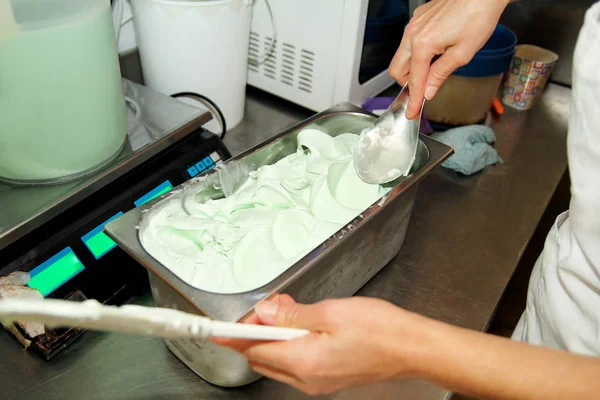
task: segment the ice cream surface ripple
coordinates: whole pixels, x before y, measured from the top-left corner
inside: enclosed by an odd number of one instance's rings
[[[359,135],[346,133],[333,137],[316,129],[305,129],[298,134],[296,152],[271,165],[266,165],[250,173],[246,181],[228,197],[202,202],[187,199],[184,207],[182,196],[176,196],[158,205],[140,233],[141,244],[152,256],[184,281],[196,288],[215,293],[241,293],[264,286],[360,214],[390,189],[365,183],[356,174],[352,160],[353,150]]]

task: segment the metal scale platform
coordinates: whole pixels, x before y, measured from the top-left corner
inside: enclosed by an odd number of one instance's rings
[[[128,143],[117,159],[94,175],[74,182],[53,186],[14,187],[0,184],[0,277],[15,271],[27,271],[32,276],[28,286],[36,288],[46,297],[60,298],[78,301],[92,299],[109,304],[119,304],[137,289],[147,287],[147,276],[144,268],[119,248],[102,230],[106,223],[128,211],[145,203],[229,158],[230,154],[218,136],[202,128],[213,116],[204,108],[194,107],[131,82],[124,80],[125,95],[135,100],[139,106],[139,110],[128,109]],[[50,331],[33,339],[31,347],[44,358],[50,359],[84,332],[74,329]]]

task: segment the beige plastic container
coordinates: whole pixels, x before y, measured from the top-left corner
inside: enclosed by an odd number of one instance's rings
[[[484,120],[490,108],[498,90],[504,74],[499,74],[494,76],[484,77],[467,77],[455,75],[451,75],[439,90],[436,96],[430,101],[426,101],[424,111],[426,116],[430,121],[450,125],[465,125],[474,124]]]
[[[425,103],[425,115],[430,121],[448,125],[466,125],[478,123],[485,119],[497,94],[503,76],[507,70],[514,55],[517,38],[515,34],[503,25],[498,24],[486,44],[477,52],[469,63],[455,71],[440,88],[434,99]]]

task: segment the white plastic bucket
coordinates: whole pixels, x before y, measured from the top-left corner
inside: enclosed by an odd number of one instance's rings
[[[145,85],[157,91],[170,95],[182,92],[195,92],[208,97],[216,103],[222,111],[226,119],[228,128],[236,126],[243,118],[244,114],[248,48],[251,19],[252,0],[131,0],[136,34],[141,61]]]

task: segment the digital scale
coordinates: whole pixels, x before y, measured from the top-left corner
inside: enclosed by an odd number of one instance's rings
[[[140,105],[138,110],[128,110],[128,143],[120,156],[107,167],[90,177],[74,182],[53,186],[14,187],[0,184],[0,277],[15,271],[29,272],[31,276],[28,286],[37,289],[46,297],[76,300],[94,299],[107,304],[120,304],[137,290],[147,288],[147,271],[117,246],[102,230],[107,222],[167,192],[189,179],[205,172],[231,156],[219,137],[201,127],[213,118],[210,112],[203,108],[195,107],[124,79],[125,95]],[[85,332],[75,329],[50,330],[32,340],[31,348],[48,360]]]

